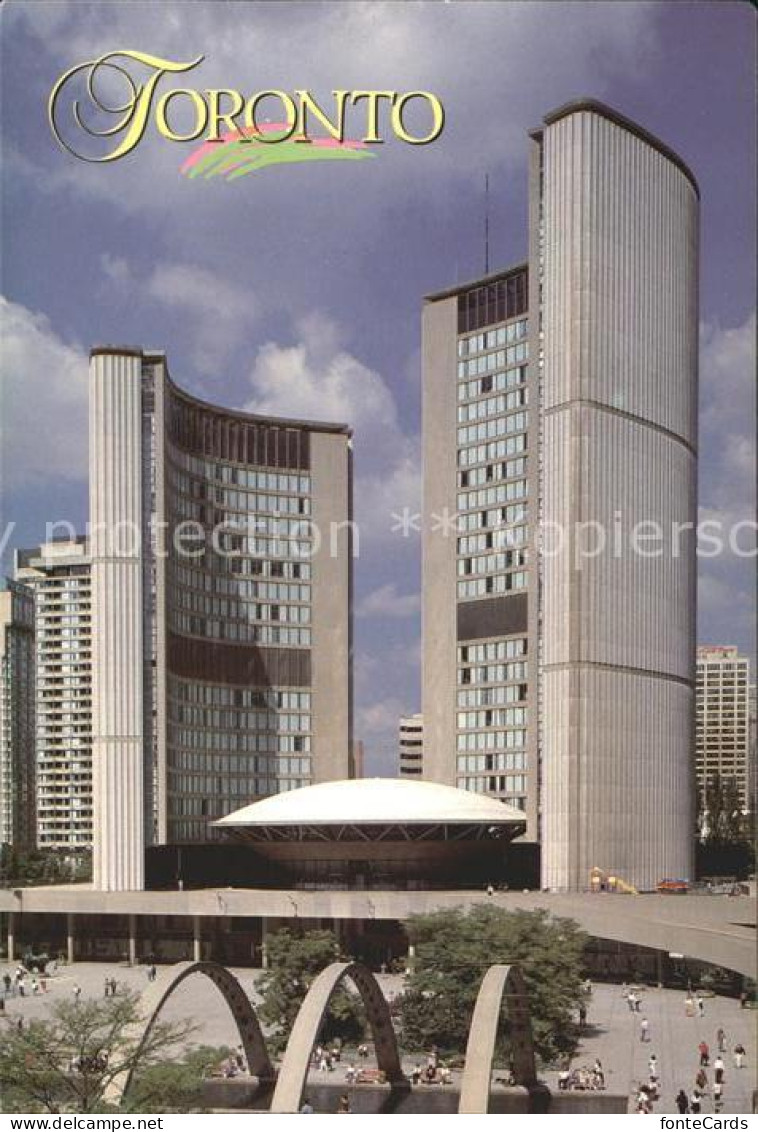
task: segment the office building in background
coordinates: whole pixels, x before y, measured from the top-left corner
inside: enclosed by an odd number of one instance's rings
[[[348,776],[352,743],[351,606],[351,433],[347,426],[257,417],[210,405],[183,392],[170,379],[164,354],[103,346],[92,351],[90,401],[90,502],[93,620],[94,881],[99,889],[139,889],[143,886],[145,846],[151,843],[193,843],[214,836],[209,823],[258,798],[296,787]]]
[[[15,577],[34,594],[36,650],[35,668],[36,684],[36,841],[39,849],[78,853],[92,848],[92,644],[90,563],[84,538],[65,538],[15,553]]]
[[[22,585],[9,581],[6,589],[0,592],[0,844],[25,849],[33,848],[35,843],[35,824],[34,649],[34,601],[32,592]]]
[[[531,133],[528,262],[428,296],[423,310],[424,576],[424,777],[496,796],[526,812],[529,838],[541,843],[542,886],[552,889],[585,889],[595,865],[644,888],[665,876],[692,876],[692,756],[694,712],[695,555],[691,528],[696,516],[698,189],[691,172],[669,148],[634,123],[596,101],[584,100],[559,108]],[[653,557],[631,544],[639,524],[652,523],[662,532],[663,553]],[[608,542],[605,552],[596,552],[601,531]]]
[[[419,778],[423,776],[423,715],[419,713],[413,715],[402,717],[399,722],[399,773],[401,777],[414,777]]]
[[[750,810],[753,790],[751,778],[751,694],[749,657],[741,656],[736,646],[704,645],[697,648],[697,714],[696,737],[696,775],[698,792],[703,796],[708,782],[718,775],[722,782],[732,779],[738,787],[743,809]]]

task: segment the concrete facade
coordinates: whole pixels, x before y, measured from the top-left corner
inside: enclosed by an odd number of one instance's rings
[[[754,738],[751,732],[751,704],[750,661],[734,646],[699,646],[697,652],[697,707],[695,768],[698,792],[703,796],[707,783],[717,774],[722,782],[733,779],[739,791],[743,810],[750,810],[754,785],[752,781],[751,746]]]
[[[92,351],[90,414],[90,493],[93,608],[93,740],[96,886],[107,890],[142,888],[145,844],[198,842],[213,836],[209,823],[254,798],[348,774],[352,741],[352,486],[350,430],[346,426],[263,418],[219,408],[188,396],[171,381],[163,354],[103,346]]]
[[[402,717],[399,722],[398,751],[398,766],[400,776],[417,777],[423,776],[424,768],[423,764],[424,728],[423,715],[419,713],[414,715]]]
[[[28,586],[34,596],[36,649],[35,663],[36,739],[36,841],[39,848],[79,853],[92,847],[92,696],[91,575],[88,551],[84,538],[66,538],[15,553],[15,578]]]
[[[691,762],[696,578],[693,528],[696,518],[698,197],[690,177],[659,148],[620,121],[588,106],[550,116],[542,133],[542,250],[537,269],[542,282],[542,510],[545,527],[566,534],[562,553],[543,555],[541,570],[543,640],[541,662],[543,885],[552,888],[582,887],[593,865],[612,870],[641,887],[651,887],[664,876],[693,876]],[[657,550],[651,557],[650,542],[583,556],[580,531],[602,529],[608,539],[619,526],[625,540],[659,531]]]
[[[542,886],[558,890],[584,889],[595,865],[648,889],[667,876],[692,877],[692,761],[694,709],[698,227],[698,190],[687,168],[667,147],[610,109],[589,100],[555,110],[530,137],[529,263],[429,297],[424,308],[424,701],[429,777],[496,794],[526,810],[529,837],[542,844]],[[456,517],[453,536],[438,523],[444,511]],[[499,304],[501,291],[514,285],[516,305]],[[526,274],[526,296],[518,291],[518,276]]]
[[[5,590],[0,591],[0,845],[29,848],[35,844],[35,668],[34,601],[32,592],[22,585],[10,582]]]
[[[326,919],[338,926],[347,922],[405,921],[413,915],[454,908],[466,909],[483,903],[509,911],[538,909],[575,920],[591,937],[637,945],[714,964],[752,979],[756,978],[755,898],[743,897],[588,894],[584,893],[498,892],[488,897],[483,890],[457,891],[403,891],[227,889],[111,893],[104,908],[102,893],[85,885],[18,890],[0,890],[0,913],[7,915],[8,957],[19,956],[19,940],[26,939],[25,918],[46,915],[68,919],[71,962],[76,958],[78,939],[89,939],[109,921],[128,921],[128,936],[124,950],[137,957],[141,921],[158,917],[180,917],[187,926],[185,936],[192,955],[193,932],[198,954],[216,928],[242,918],[258,919],[274,927],[291,920],[319,925]]]

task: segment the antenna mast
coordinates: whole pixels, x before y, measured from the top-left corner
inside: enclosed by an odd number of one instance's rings
[[[489,274],[489,176],[487,172],[485,175],[485,208],[484,225],[485,247],[485,275]]]

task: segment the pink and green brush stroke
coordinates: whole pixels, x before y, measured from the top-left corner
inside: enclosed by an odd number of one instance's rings
[[[290,138],[276,143],[258,141],[256,135],[262,133],[285,134],[289,128],[283,124],[265,124],[254,130],[238,131],[224,135],[219,142],[205,142],[192,153],[181,166],[180,172],[191,178],[200,177],[204,179],[221,176],[230,181],[272,165],[330,160],[357,160],[376,156],[362,142],[354,140],[339,141],[329,138],[315,138],[307,143]]]

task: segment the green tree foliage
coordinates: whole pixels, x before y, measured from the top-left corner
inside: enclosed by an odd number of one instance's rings
[[[706,783],[703,799],[703,842],[715,844],[735,844],[745,841],[745,825],[740,792],[734,777],[722,778],[717,772]]]
[[[203,1098],[203,1081],[227,1059],[232,1051],[227,1047],[217,1047],[201,1046],[189,1051],[184,1057],[146,1067],[136,1074],[123,1107],[131,1112],[153,1113],[188,1112],[202,1110]]]
[[[423,1051],[435,1046],[446,1054],[463,1054],[478,988],[488,967],[497,963],[519,963],[528,989],[535,1049],[545,1063],[574,1052],[579,1034],[574,1019],[576,1009],[584,1001],[582,955],[586,939],[572,920],[554,917],[542,911],[505,911],[484,905],[473,907],[466,915],[458,909],[413,917],[406,926],[415,949],[414,968],[399,1004],[404,1048]],[[498,1046],[501,1054],[505,1051],[507,1029],[501,1017],[501,1034]]]
[[[91,880],[92,871],[91,860],[91,851],[87,849],[78,850],[75,855],[53,850],[21,849],[5,843],[0,846],[0,884],[4,887],[24,887],[45,884],[67,883]]]
[[[58,1002],[45,1020],[33,1020],[20,1031],[15,1020],[7,1017],[0,1022],[0,1092],[4,1112],[100,1112],[109,1109],[104,1097],[111,1081],[125,1070],[140,1070],[152,1065],[187,1042],[194,1028],[189,1022],[171,1023],[158,1020],[140,1047],[142,1029],[138,995],[133,992],[125,992],[105,999]]]
[[[315,977],[327,966],[341,958],[335,933],[328,930],[304,931],[298,928],[286,928],[267,936],[268,969],[257,979],[256,987],[263,999],[257,1011],[262,1022],[271,1028],[271,1041],[273,1049],[282,1049],[286,1043],[303,999]],[[338,1038],[347,1043],[360,1041],[365,1029],[365,1020],[359,997],[341,987],[333,996],[319,1037],[323,1043]]]

